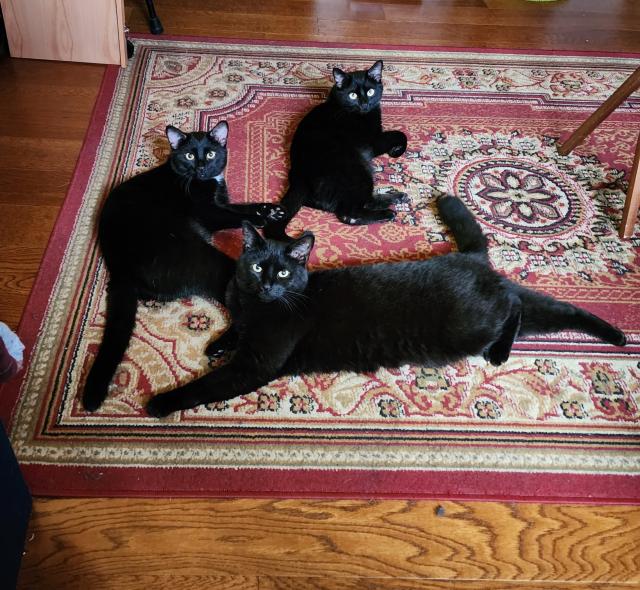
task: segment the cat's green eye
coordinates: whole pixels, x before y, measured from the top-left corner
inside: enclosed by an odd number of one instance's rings
[[[351,100],[356,100],[357,98],[357,94],[354,92],[352,92],[348,95]]]
[[[213,159],[215,156],[215,151],[209,151],[208,153],[207,151],[206,158],[209,160]]]
[[[290,271],[285,269],[278,271],[277,276],[280,278],[286,278],[290,275]]]
[[[257,273],[261,273],[262,271],[262,267],[259,265],[255,263],[251,265],[251,268],[252,270]]]
[[[372,97],[375,93],[375,89],[372,88],[367,91],[367,96]]]
[[[195,157],[193,153],[188,152],[186,153],[185,154],[185,158],[190,161],[191,161],[195,159]]]

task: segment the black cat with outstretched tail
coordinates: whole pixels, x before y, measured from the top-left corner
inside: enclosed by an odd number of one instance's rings
[[[104,262],[109,272],[107,292],[106,326],[99,351],[87,378],[83,394],[83,406],[90,411],[96,410],[107,396],[108,387],[129,343],[134,327],[138,300],[151,299],[165,301],[196,295],[223,301],[226,288],[235,270],[235,262],[210,244],[212,232],[227,228],[238,228],[246,219],[259,227],[282,218],[285,213],[280,206],[269,203],[231,205],[224,178],[227,156],[228,124],[222,120],[209,132],[185,133],[173,126],[168,126],[166,132],[172,151],[167,162],[122,183],[110,192],[101,211],[98,226],[98,238]]]
[[[286,226],[303,205],[335,213],[340,220],[349,224],[368,224],[392,220],[396,214],[389,206],[406,198],[406,193],[397,191],[375,194],[371,159],[386,153],[394,158],[403,155],[407,146],[407,137],[400,131],[383,131],[380,104],[383,90],[382,77],[383,61],[377,61],[370,69],[347,73],[338,68],[333,69],[334,85],[326,101],[307,113],[296,129],[290,149],[289,187],[281,202],[288,214],[282,221],[270,225],[265,231],[266,237],[287,241]]]
[[[459,199],[447,196],[438,199],[438,211],[455,236],[459,252],[422,261],[378,264],[308,272],[305,266],[315,238],[309,233],[289,242],[265,241],[249,223],[243,225],[244,250],[228,288],[226,300],[235,329],[209,345],[208,354],[235,347],[236,351],[229,363],[196,380],[170,392],[158,394],[146,406],[150,415],[161,417],[173,412],[250,393],[278,377],[295,374],[347,370],[361,372],[410,363],[431,366],[447,364],[472,355],[481,355],[496,366],[508,360],[514,340],[523,336],[568,330],[583,332],[618,347],[627,343],[623,332],[591,313],[515,284],[491,268],[487,253],[487,241],[475,219]]]

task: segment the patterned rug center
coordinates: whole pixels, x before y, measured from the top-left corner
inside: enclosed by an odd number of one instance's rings
[[[489,225],[497,225],[506,230],[525,235],[534,234],[558,236],[571,229],[578,223],[582,209],[579,199],[570,185],[557,174],[538,165],[533,162],[503,159],[492,159],[471,164],[463,169],[456,180],[456,194],[464,197],[478,215]]]

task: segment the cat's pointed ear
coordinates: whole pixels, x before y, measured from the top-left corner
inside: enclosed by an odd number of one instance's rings
[[[302,265],[306,264],[314,244],[315,239],[313,234],[309,232],[305,232],[301,237],[288,245],[285,251],[287,255],[295,260]]]
[[[177,128],[169,124],[166,128],[166,134],[169,141],[170,145],[173,150],[177,149],[183,141],[187,140],[187,135]]]
[[[337,88],[342,89],[345,84],[348,78],[348,74],[336,67],[332,71],[333,77]]]
[[[209,137],[221,145],[226,146],[228,134],[228,125],[226,121],[221,121],[212,129],[208,133]]]
[[[259,249],[267,245],[263,237],[262,237],[251,223],[246,220],[242,222],[243,240],[243,249],[245,252],[251,250]]]
[[[378,59],[374,64],[367,72],[367,76],[379,83],[381,82],[382,77],[383,61]]]

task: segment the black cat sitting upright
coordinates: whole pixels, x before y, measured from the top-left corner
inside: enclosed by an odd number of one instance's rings
[[[384,153],[397,158],[405,152],[408,138],[400,131],[383,131],[380,104],[383,90],[382,77],[383,61],[378,61],[368,70],[347,73],[337,68],[332,69],[335,83],[326,101],[312,109],[302,120],[295,131],[290,150],[289,187],[281,202],[289,215],[281,222],[270,225],[265,234],[272,239],[286,240],[286,226],[303,205],[335,213],[340,220],[349,224],[366,224],[392,220],[396,214],[389,206],[407,197],[405,193],[397,191],[375,194],[371,159]]]
[[[362,372],[411,363],[430,366],[447,364],[471,355],[482,355],[495,366],[507,361],[515,337],[569,330],[584,332],[613,345],[625,345],[626,339],[621,331],[591,313],[515,284],[492,269],[487,256],[487,242],[477,222],[459,199],[445,196],[438,201],[439,214],[454,234],[459,252],[416,262],[375,264],[307,273],[305,265],[314,241],[310,233],[288,243],[265,240],[247,223],[244,227],[244,252],[238,262],[234,279],[228,284],[227,301],[236,331],[211,344],[208,351],[234,346],[238,335],[236,352],[229,363],[178,389],[152,397],[147,407],[149,414],[157,416],[250,393],[274,379],[285,375],[346,370]]]
[[[227,228],[238,228],[246,219],[260,226],[285,216],[281,206],[266,203],[234,205],[230,203],[224,176],[227,159],[228,124],[222,121],[210,131],[186,133],[170,125],[165,130],[172,150],[168,161],[150,170],[133,177],[114,188],[107,197],[101,212],[98,225],[98,239],[108,274],[106,325],[101,346],[86,381],[83,396],[84,409],[92,411],[99,407],[107,395],[108,387],[129,343],[134,326],[138,300],[152,299],[162,301],[197,295],[223,301],[227,284],[235,271],[235,262],[210,244],[212,232]]]

